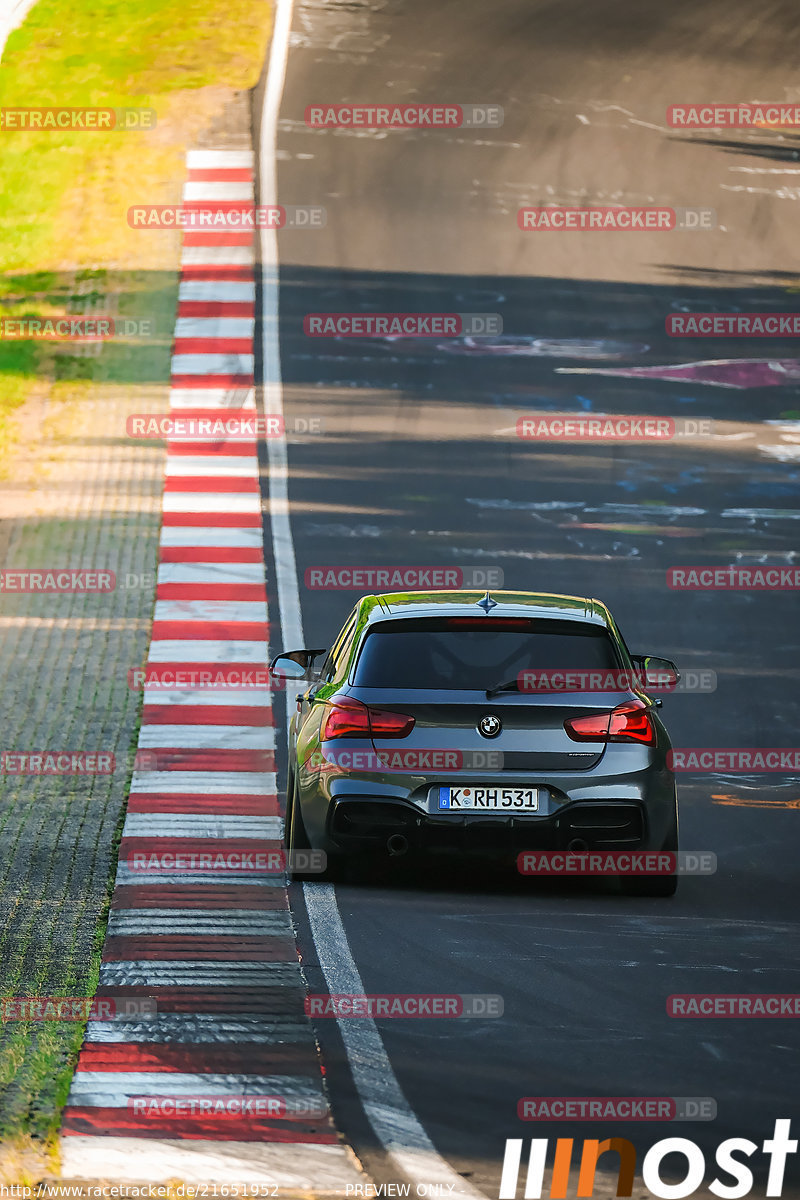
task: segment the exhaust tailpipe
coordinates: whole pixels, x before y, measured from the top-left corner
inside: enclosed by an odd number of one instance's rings
[[[568,852],[584,852],[589,850],[589,845],[584,838],[575,837],[568,843],[566,848]]]
[[[394,857],[401,856],[407,853],[409,848],[408,840],[403,835],[397,834],[390,836],[386,843],[389,854]]]

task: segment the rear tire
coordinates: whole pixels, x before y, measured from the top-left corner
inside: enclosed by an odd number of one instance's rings
[[[284,818],[284,829],[283,833],[285,846],[288,852],[293,810],[295,783],[294,774],[290,771],[287,781]]]
[[[642,877],[625,877],[621,879],[622,890],[624,894],[631,896],[657,898],[667,898],[675,895],[678,883],[678,875],[670,875],[666,876]]]
[[[624,876],[619,878],[623,894],[632,896],[658,898],[668,898],[675,895],[678,887],[678,874],[653,876]],[[678,853],[678,823],[676,810],[673,825],[660,851]]]
[[[325,871],[313,872],[293,869],[290,865],[293,854],[297,851],[305,852],[313,849],[304,824],[297,795],[296,783],[292,779],[292,788],[291,805],[287,793],[287,809],[285,838],[289,860],[287,867],[288,878],[295,882],[333,882],[338,878],[341,870],[341,864],[339,856],[328,854]]]

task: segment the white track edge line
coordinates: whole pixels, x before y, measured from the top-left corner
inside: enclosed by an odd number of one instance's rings
[[[453,1193],[469,1200],[485,1200],[485,1196],[454,1171],[436,1149],[403,1094],[374,1021],[365,1017],[356,1022],[337,1019],[354,1082],[367,1118],[387,1154],[415,1185],[437,1181],[453,1186]],[[284,435],[268,440],[270,518],[280,621],[286,647],[304,646],[296,561],[289,516],[287,443]],[[332,993],[363,993],[364,987],[352,956],[332,885],[305,884],[304,895],[312,933],[326,981]],[[277,204],[276,155],[277,124],[285,79],[294,0],[276,0],[274,25],[262,115],[259,161],[261,205]],[[268,415],[283,415],[278,328],[278,244],[275,230],[260,229],[262,300],[262,361],[264,365],[264,409]],[[292,711],[287,692],[287,716]]]

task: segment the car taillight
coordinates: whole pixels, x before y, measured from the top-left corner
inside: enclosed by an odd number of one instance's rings
[[[358,700],[348,697],[342,697],[329,705],[322,727],[321,740],[326,741],[344,737],[364,737],[399,738],[407,736],[414,727],[415,718],[409,715],[376,709],[371,709]]]
[[[325,741],[343,737],[370,737],[369,711],[365,705],[359,701],[344,697],[328,706],[322,728],[321,739]]]
[[[372,737],[390,738],[394,737],[399,738],[407,736],[415,726],[415,717],[408,715],[384,710],[368,709]]]
[[[564,726],[569,737],[577,741],[632,741],[647,745],[656,745],[656,732],[647,706],[641,700],[633,700],[620,705],[610,711],[565,720]]]

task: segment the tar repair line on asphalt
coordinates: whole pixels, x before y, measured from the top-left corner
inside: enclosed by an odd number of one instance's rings
[[[133,1183],[259,1184],[284,1190],[339,1194],[364,1179],[351,1151],[341,1142],[330,1116],[289,912],[286,879],[275,860],[282,847],[282,827],[276,790],[272,695],[264,686],[166,689],[145,676],[141,729],[96,1000],[109,1006],[90,1020],[62,1119],[62,1177]],[[212,436],[168,441],[160,559],[149,662],[153,673],[185,678],[202,671],[252,675],[269,660],[269,631],[255,431],[247,440]],[[215,419],[233,407],[254,412],[255,241],[252,234],[185,232],[169,405],[176,414]],[[184,198],[216,205],[233,188],[237,198],[254,203],[253,151],[201,150],[190,152]],[[156,1009],[116,1016],[111,1007],[118,1002],[145,1001]],[[246,308],[248,340],[227,322]]]
[[[352,1021],[337,1019],[354,1082],[368,1120],[390,1159],[414,1185],[440,1184],[453,1189],[450,1194],[470,1200],[485,1200],[484,1194],[475,1189],[440,1156],[408,1102],[395,1075],[374,1019],[367,1017]],[[270,520],[281,630],[285,649],[304,646],[295,551],[291,532],[288,487],[288,452],[285,436],[268,439]],[[336,901],[335,890],[330,884],[305,884],[304,895],[315,946],[331,994],[364,993],[364,987],[350,949]],[[274,27],[262,116],[259,155],[261,205],[277,205],[277,126],[286,73],[294,0],[277,0]],[[273,229],[260,228],[262,303],[262,361],[264,365],[263,391],[265,415],[284,416],[278,328],[279,294],[279,260],[277,234]],[[290,715],[290,694],[287,690],[287,723]]]

